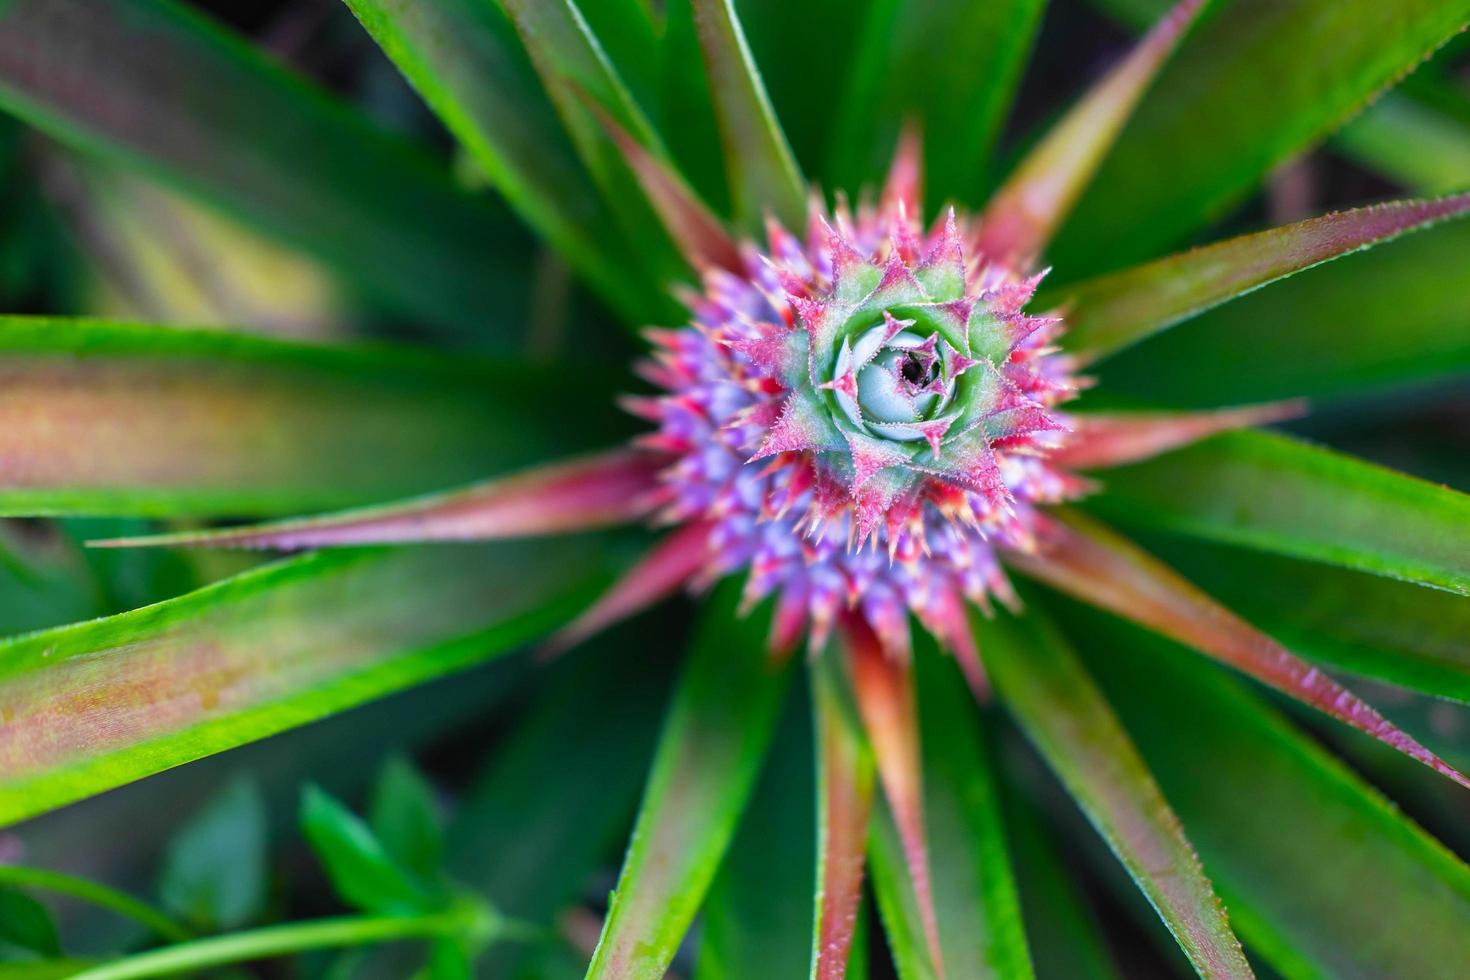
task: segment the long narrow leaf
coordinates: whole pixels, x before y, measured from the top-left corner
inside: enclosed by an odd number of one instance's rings
[[[1239,202],[1272,168],[1321,139],[1465,25],[1470,16],[1468,0],[1399,0],[1391,5],[1372,0],[1234,0],[1210,17],[1166,70],[1123,135],[1049,257],[1070,275],[1122,267],[1152,257]]]
[[[1084,619],[1090,664],[1137,739],[1145,758],[1188,826],[1242,937],[1272,966],[1288,977],[1323,976],[1362,978],[1437,976],[1449,964],[1470,961],[1470,870],[1337,760],[1237,685],[1166,642],[1091,614]]]
[[[1107,492],[1097,500],[1100,511],[1119,519],[1298,557],[1314,559],[1464,594],[1470,592],[1470,496],[1282,436],[1258,432],[1239,432],[1223,435],[1161,458],[1108,473]]]
[[[874,786],[874,772],[871,754],[846,712],[830,652],[812,665],[813,708],[817,753],[817,779],[818,811],[816,897],[810,973],[811,980],[840,980],[847,975],[861,902],[867,842]]]
[[[335,514],[243,527],[90,541],[93,547],[204,546],[284,550],[454,540],[488,540],[564,533],[629,523],[647,514],[653,503],[661,461],[657,457],[626,450],[541,466],[464,489]]]
[[[521,248],[486,202],[455,188],[446,170],[198,15],[170,0],[118,0],[101,5],[83,0],[18,0],[0,6],[0,105],[72,146],[156,176],[313,254],[361,287],[451,326],[497,321],[506,284],[493,270],[515,263]]]
[[[945,966],[953,977],[1007,980],[1028,980],[1033,971],[1021,917],[1019,897],[1000,806],[994,763],[970,692],[956,663],[922,642],[916,652],[916,680],[921,722],[927,828],[935,861],[933,868],[935,902]]]
[[[1086,362],[1107,356],[1208,309],[1300,271],[1470,211],[1470,194],[1434,200],[1400,202],[1333,214],[1229,240],[1084,282],[1065,290],[1059,302],[1067,311],[1066,345]]]
[[[1260,625],[1306,658],[1431,695],[1470,703],[1470,598],[1320,564],[1190,541],[1159,539],[1150,543],[1205,590]]]
[[[1468,788],[1469,780],[1324,672],[1306,662],[1222,606],[1147,553],[1103,527],[1075,514],[1046,528],[1047,544],[1037,553],[1008,553],[1009,564],[1061,591],[1183,642],[1373,737]]]
[[[663,976],[717,870],[753,786],[775,726],[777,711],[790,674],[787,664],[774,661],[764,653],[764,625],[753,618],[734,619],[738,589],[728,586],[721,588],[705,614],[662,733],[632,839],[588,975],[589,980],[654,980]]]
[[[901,662],[894,652],[883,647],[875,633],[863,621],[853,618],[844,623],[844,648],[852,673],[852,686],[864,730],[871,746],[877,775],[886,803],[883,813],[891,821],[899,846],[904,908],[911,901],[927,961],[936,978],[947,976],[940,941],[924,803],[924,784],[919,726],[912,663]]]
[[[644,270],[651,281],[661,284],[678,274],[679,266],[670,244],[622,153],[592,108],[608,113],[616,123],[644,145],[657,146],[657,136],[617,74],[573,0],[502,0],[578,153],[617,218],[631,250],[619,256],[621,264]]]
[[[272,565],[163,603],[121,615],[22,637],[0,645],[0,696],[7,708],[0,736],[0,821],[6,824],[179,764],[279,732],[506,651],[568,617],[597,584],[567,573],[568,567],[596,568],[592,546],[567,544],[529,549],[510,545],[328,553]]]
[[[773,111],[749,50],[731,0],[690,0],[716,109],[737,219],[752,233],[759,229],[763,214],[768,209],[789,227],[799,227],[803,219],[805,204],[804,182]]]
[[[1106,390],[1178,406],[1210,406],[1305,396],[1314,398],[1360,394],[1375,387],[1435,381],[1470,370],[1470,291],[1444,287],[1470,277],[1470,222],[1453,221],[1303,273],[1197,317],[1186,330],[1169,331],[1100,365]]]
[[[1141,98],[1204,6],[1204,0],[1180,0],[1122,63],[1107,75],[1035,146],[989,202],[982,219],[978,242],[979,251],[993,259],[1032,262],[1046,247],[1059,225],[1070,213],[1111,148]]]
[[[619,236],[613,218],[574,153],[506,17],[497,4],[483,0],[439,0],[433,3],[393,3],[388,0],[345,0],[355,15],[452,133],[472,153],[477,163],[518,214],[542,235],[625,316],[641,323],[652,308],[639,294],[637,278],[620,262]]]
[[[459,483],[542,457],[547,441],[583,432],[572,426],[574,407],[562,397],[544,398],[549,372],[516,365],[445,359],[404,351],[311,347],[242,336],[87,321],[0,316],[0,514],[260,515],[359,504]]]
[[[1054,627],[1034,608],[1021,619],[1002,612],[992,621],[976,618],[976,629],[999,691],[1022,727],[1146,895],[1202,977],[1252,977],[1252,973],[1188,839],[1137,750],[1085,668]]]
[[[1306,403],[1297,401],[1203,412],[1157,412],[1089,413],[1076,416],[1071,421],[1072,437],[1050,457],[1060,465],[1075,468],[1109,468],[1143,461],[1223,432],[1286,420],[1305,414]]]

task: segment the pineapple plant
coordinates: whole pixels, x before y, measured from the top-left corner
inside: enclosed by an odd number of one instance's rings
[[[69,227],[89,288],[50,291],[77,304],[0,318],[0,495],[12,592],[42,587],[55,609],[8,600],[0,667],[0,807],[14,859],[0,866],[0,967],[95,980],[187,974],[285,956],[301,976],[865,977],[1458,976],[1470,961],[1470,872],[1464,860],[1470,497],[1307,439],[1352,445],[1454,484],[1464,463],[1403,421],[1449,391],[1466,365],[1467,92],[1459,42],[1470,3],[1242,0],[1076,4],[801,0],[446,0],[305,5],[256,45],[175,0],[15,0],[0,6],[0,104],[15,118],[14,170],[45,176],[58,211],[4,230],[20,244]],[[309,916],[269,891],[273,801],[228,766],[357,792],[378,755],[450,737],[458,750],[489,741],[485,774],[439,787],[399,757],[381,771],[365,819],[313,784],[301,791],[300,828],[343,915]],[[276,60],[301,33],[375,49],[359,75],[397,92],[398,124],[422,128],[399,74],[458,146],[439,157]],[[158,906],[73,871],[141,873],[100,827],[119,826],[162,849]],[[63,943],[41,893],[100,908],[133,926],[85,949]],[[196,799],[198,814],[177,824],[165,792]],[[474,725],[501,712],[524,723],[488,737]],[[256,329],[177,327],[204,317]]]

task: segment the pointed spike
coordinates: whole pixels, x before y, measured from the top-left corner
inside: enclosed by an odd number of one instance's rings
[[[1071,286],[1062,303],[1068,312],[1067,346],[1085,364],[1113,353],[1184,320],[1269,283],[1311,267],[1470,212],[1470,192],[1440,199],[1401,201],[1336,213],[1261,232],[1233,238]]]
[[[1052,452],[1050,458],[1059,465],[1081,469],[1106,468],[1139,462],[1229,430],[1269,424],[1301,417],[1307,413],[1307,403],[1301,399],[1266,404],[1197,412],[1091,414],[1072,416],[1073,437],[1067,444]]]
[[[1040,254],[1093,176],[1151,82],[1202,9],[1207,0],[1183,0],[1174,6],[1135,47],[1129,56],[1077,103],[1028,155],[990,202],[980,223],[977,248],[986,260],[1012,266],[1025,266]]]
[[[710,538],[715,526],[708,522],[696,521],[685,525],[660,541],[606,592],[574,620],[551,637],[542,649],[542,656],[554,656],[578,644],[614,624],[632,616],[672,594],[695,578],[704,568],[708,559]]]
[[[955,209],[951,207],[947,210],[942,229],[930,250],[915,269],[915,275],[931,298],[937,301],[957,300],[964,296],[966,285],[966,270],[963,241],[958,230]]]
[[[715,266],[741,275],[744,271],[739,249],[723,225],[703,203],[675,170],[647,150],[589,95],[579,90],[583,100],[615,143],[658,216],[688,262],[698,271]]]
[[[1038,552],[1005,551],[1006,562],[1024,573],[1070,595],[1126,618],[1200,651],[1371,736],[1470,789],[1470,781],[1321,670],[1303,660],[1219,604],[1161,562],[1103,526],[1078,514],[1055,511],[1044,527]]]
[[[663,503],[658,475],[669,462],[664,456],[622,449],[605,454],[546,465],[463,489],[415,498],[406,501],[317,516],[221,530],[194,531],[88,542],[92,547],[199,546],[289,551],[371,544],[504,539],[562,533],[623,524],[646,516]]]
[[[858,708],[873,749],[879,780],[894,815],[928,948],[937,975],[944,976],[925,830],[919,735],[911,664],[899,663],[885,654],[878,639],[862,618],[850,615],[842,621],[842,632],[849,659]]]

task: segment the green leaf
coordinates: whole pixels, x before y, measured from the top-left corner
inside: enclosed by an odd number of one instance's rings
[[[1222,435],[1158,459],[1108,472],[1106,491],[1092,506],[1113,519],[1343,566],[1463,594],[1470,593],[1470,496],[1283,436],[1259,432],[1238,432]]]
[[[345,903],[364,912],[388,915],[407,915],[432,909],[436,902],[415,881],[407,869],[398,863],[364,821],[314,785],[308,785],[303,793],[301,815],[302,829],[337,894]]]
[[[992,760],[968,686],[952,658],[921,642],[915,656],[925,776],[925,813],[933,863],[934,892],[945,965],[951,977],[1023,979],[1033,976]]]
[[[1260,553],[1162,537],[1148,542],[1200,586],[1307,658],[1428,694],[1470,703],[1470,599],[1354,571]]]
[[[191,10],[168,0],[118,0],[100,7],[85,0],[14,0],[0,7],[0,105],[69,145],[135,170],[141,170],[317,257],[356,284],[412,312],[451,325],[500,323],[505,286],[514,279],[493,274],[504,267],[520,268],[524,247],[487,202],[455,187],[446,169]]]
[[[1253,189],[1273,167],[1324,138],[1372,97],[1416,65],[1470,20],[1470,0],[1401,0],[1390,5],[1373,0],[1235,0],[1219,7],[1189,40],[1164,72],[1124,133],[1049,256],[1069,276],[1120,267],[1147,259],[1224,213]]]
[[[636,279],[621,267],[615,221],[577,158],[505,14],[492,0],[438,0],[434,3],[396,3],[389,0],[345,0],[354,14],[523,219],[550,242],[622,315],[638,322],[650,310]]]
[[[892,807],[884,794],[878,794],[874,802],[868,850],[868,858],[873,890],[889,951],[901,980],[936,980],[940,977],[928,949],[922,919],[913,885],[905,863],[903,846]]]
[[[993,620],[971,617],[997,687],[1014,717],[1121,861],[1202,977],[1249,977],[1253,975],[1189,840],[1133,743],[1075,653],[1039,609],[1032,608],[1023,618],[1000,612]]]
[[[810,956],[814,857],[813,777],[808,714],[801,699],[790,699],[756,789],[703,906],[694,980],[738,980],[763,975],[800,977]]]
[[[1184,330],[1170,331],[1105,363],[1100,371],[1103,390],[1182,407],[1219,405],[1302,396],[1314,397],[1354,395],[1371,388],[1448,378],[1470,370],[1470,293],[1444,285],[1470,276],[1470,222],[1454,221],[1298,275],[1198,317]]]
[[[20,891],[10,888],[0,887],[0,940],[44,956],[59,956],[61,952],[56,926],[50,912],[39,901]]]
[[[364,503],[452,484],[543,457],[559,431],[583,439],[585,418],[566,398],[543,398],[551,372],[516,364],[433,356],[405,350],[316,347],[230,334],[79,320],[0,316],[0,453],[9,463],[0,478],[0,514],[262,515]]]
[[[715,874],[752,789],[775,728],[776,717],[789,674],[789,664],[773,659],[764,648],[764,617],[734,618],[738,589],[731,582],[722,587],[707,608],[660,737],[636,826],[588,977],[649,980],[663,976]]]
[[[0,823],[7,824],[167,768],[285,730],[500,654],[568,619],[604,582],[594,541],[564,541],[531,545],[460,546],[330,552],[270,565],[166,602],[109,618],[29,635],[0,644],[0,701],[6,705],[6,725],[0,731]]]
[[[932,863],[932,883],[944,968],[948,976],[972,978],[1028,978],[1034,975],[990,756],[968,686],[951,658],[924,642],[915,653],[924,779],[924,811]],[[892,809],[886,803],[876,810],[871,848],[873,879],[891,948],[903,980],[938,976],[925,949],[923,926],[904,864]]]
[[[423,775],[404,756],[394,756],[384,767],[374,787],[369,810],[369,822],[373,831],[393,860],[421,881],[432,881],[438,872],[444,849],[444,830],[431,787]]]
[[[850,696],[844,696],[839,650],[831,645],[809,665],[816,762],[817,827],[815,855],[816,875],[807,882],[815,885],[815,913],[811,919],[810,978],[820,980],[847,975],[862,958],[861,946],[863,887],[875,777],[872,753],[864,738]]]
[[[1448,85],[1429,82],[1415,85],[1410,81],[1369,107],[1339,132],[1332,142],[1333,148],[1360,163],[1422,193],[1439,194],[1462,190],[1470,185],[1470,97]]]
[[[989,157],[1019,81],[1043,8],[1042,0],[1005,0],[983,3],[952,0],[926,4],[912,0],[876,0],[867,6],[845,88],[836,100],[838,118],[827,160],[835,186],[853,190],[880,179],[897,136],[899,120],[912,119],[923,133],[927,198],[934,203],[950,200],[976,205],[986,189]]]
[[[801,228],[806,207],[804,182],[768,99],[763,82],[751,56],[731,0],[690,0],[715,106],[737,221],[749,232],[760,231],[763,214],[768,210],[790,228]]]
[[[1081,613],[1090,664],[1136,738],[1147,761],[1184,820],[1244,939],[1287,978],[1326,976],[1352,978],[1436,976],[1449,964],[1470,960],[1470,869],[1313,741],[1303,736],[1231,679],[1161,639],[1103,617]]]
[[[0,980],[60,980],[80,974],[87,969],[96,965],[96,961],[81,959],[55,959],[49,960],[10,963],[0,962]]]
[[[1223,241],[1084,282],[1065,289],[1056,304],[1067,310],[1066,345],[1089,362],[1108,355],[1211,308],[1303,270],[1463,214],[1470,209],[1470,194],[1435,200],[1405,201],[1337,213]]]
[[[645,269],[645,280],[660,285],[680,274],[682,267],[622,153],[592,108],[609,113],[616,124],[662,156],[655,132],[616,73],[573,0],[500,0],[509,14],[581,158],[620,223],[627,243],[619,257],[621,266]],[[674,316],[678,307],[661,311]]]
[[[241,928],[256,919],[263,909],[267,889],[268,861],[265,805],[257,785],[248,779],[237,778],[175,834],[166,851],[158,889],[165,908],[200,933]]]

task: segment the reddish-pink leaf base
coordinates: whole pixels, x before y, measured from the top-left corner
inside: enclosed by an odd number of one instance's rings
[[[718,218],[713,215],[678,174],[651,153],[587,95],[587,103],[619,149],[625,161],[637,179],[654,210],[686,259],[695,269],[721,268],[741,276],[745,271],[738,247]]]
[[[923,812],[923,797],[919,732],[911,664],[885,653],[882,643],[860,616],[845,616],[841,628],[851,667],[856,702],[874,752],[878,775],[895,818],[931,958],[938,976],[944,976],[931,880]]]
[[[660,541],[610,589],[576,619],[549,639],[542,652],[548,656],[564,651],[606,628],[645,609],[690,583],[707,563],[711,524],[700,521],[684,525]]]
[[[982,219],[975,245],[988,260],[1016,266],[1028,265],[1040,254],[1089,182],[1147,88],[1205,4],[1206,0],[1182,0],[1137,44],[1126,60],[1113,69],[1062,119],[1022,163],[992,199]]]
[[[828,692],[820,691],[817,696],[817,719],[821,775],[821,826],[818,887],[819,905],[812,974],[818,980],[843,980],[846,974],[861,898],[873,785],[871,765]]]
[[[1067,444],[1050,454],[1049,458],[1058,465],[1070,469],[1093,469],[1120,466],[1142,461],[1229,430],[1273,423],[1299,417],[1307,413],[1306,401],[1293,401],[1198,412],[1091,414],[1071,416],[1072,435]]]
[[[1009,565],[1068,594],[1115,613],[1201,651],[1373,737],[1470,789],[1469,780],[1318,668],[1300,658],[1228,610],[1153,557],[1107,529],[1077,514],[1054,514],[1040,529],[1040,549],[1035,553],[1007,552]]]
[[[620,450],[592,457],[547,465],[466,489],[329,515],[231,529],[94,541],[96,547],[149,546],[205,546],[284,550],[376,544],[501,539],[573,532],[628,523],[650,513],[660,502],[659,471],[668,461],[647,452]]]

